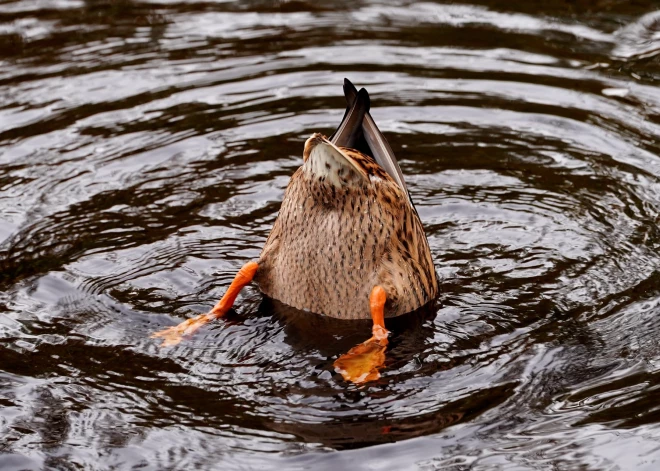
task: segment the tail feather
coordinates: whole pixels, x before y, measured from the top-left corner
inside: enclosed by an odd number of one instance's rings
[[[362,127],[363,137],[368,145],[371,154],[379,165],[389,174],[402,189],[407,196],[411,206],[413,206],[403,175],[396,158],[384,135],[380,131],[367,109],[362,122]],[[355,86],[346,78],[344,80],[344,91],[347,103],[349,107],[353,106],[363,89],[358,92]]]
[[[331,136],[330,141],[337,146],[354,148],[357,142],[363,138],[363,132],[362,125],[364,117],[369,111],[370,107],[370,99],[366,90],[363,88],[358,92],[357,90],[354,98],[351,102],[345,113],[341,123],[333,135]]]

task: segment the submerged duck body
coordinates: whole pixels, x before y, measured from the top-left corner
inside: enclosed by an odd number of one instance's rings
[[[342,319],[370,318],[369,295],[374,286],[379,285],[386,291],[385,317],[389,317],[411,312],[437,297],[438,285],[428,244],[421,222],[405,191],[393,179],[372,157],[350,148],[336,146],[322,135],[315,134],[306,141],[303,165],[293,175],[285,193],[280,212],[261,254],[255,281],[263,293],[295,308]]]

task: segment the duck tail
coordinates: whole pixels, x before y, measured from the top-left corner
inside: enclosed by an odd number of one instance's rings
[[[374,157],[376,161],[394,180],[401,188],[407,196],[412,207],[412,204],[405,181],[397,160],[389,144],[384,136],[380,131],[367,109],[362,122],[362,134],[370,150],[369,154]],[[345,77],[343,87],[346,100],[349,107],[354,103],[359,94],[355,86]]]
[[[369,112],[370,106],[370,99],[366,89],[362,88],[359,92],[356,90],[354,99],[350,103],[338,128],[329,140],[337,146],[354,148],[359,141],[363,139],[363,132],[362,125],[365,115]]]

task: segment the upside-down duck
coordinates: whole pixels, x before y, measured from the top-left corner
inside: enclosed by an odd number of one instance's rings
[[[162,346],[175,345],[209,321],[222,317],[230,310],[240,290],[253,281],[264,294],[297,309],[340,319],[373,319],[372,337],[338,358],[333,366],[347,380],[358,384],[380,378],[379,370],[384,364],[388,333],[383,319],[414,311],[435,299],[438,293],[438,282],[427,239],[393,151],[370,115],[370,98],[364,87],[359,91],[345,78],[344,86],[347,108],[340,125],[330,139],[316,132],[305,142],[303,154],[304,163],[293,175],[286,189],[279,213],[258,260],[248,262],[241,268],[225,294],[211,311],[154,334],[163,339]]]

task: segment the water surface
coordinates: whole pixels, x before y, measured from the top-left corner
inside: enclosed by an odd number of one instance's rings
[[[658,227],[660,200],[660,18],[655,1],[476,1],[472,3],[302,2],[23,0],[0,3],[0,469],[464,469],[657,470],[660,460],[660,233]],[[249,288],[240,296],[235,312],[176,347],[162,350],[148,335],[211,307],[244,262],[257,257],[273,222],[290,175],[300,165],[304,140],[313,132],[331,133],[343,114],[342,77],[370,90],[373,116],[395,150],[425,226],[443,289],[436,305],[388,323],[393,333],[383,378],[362,388],[345,383],[331,366],[336,357],[369,336],[369,323],[341,321],[295,312]]]

